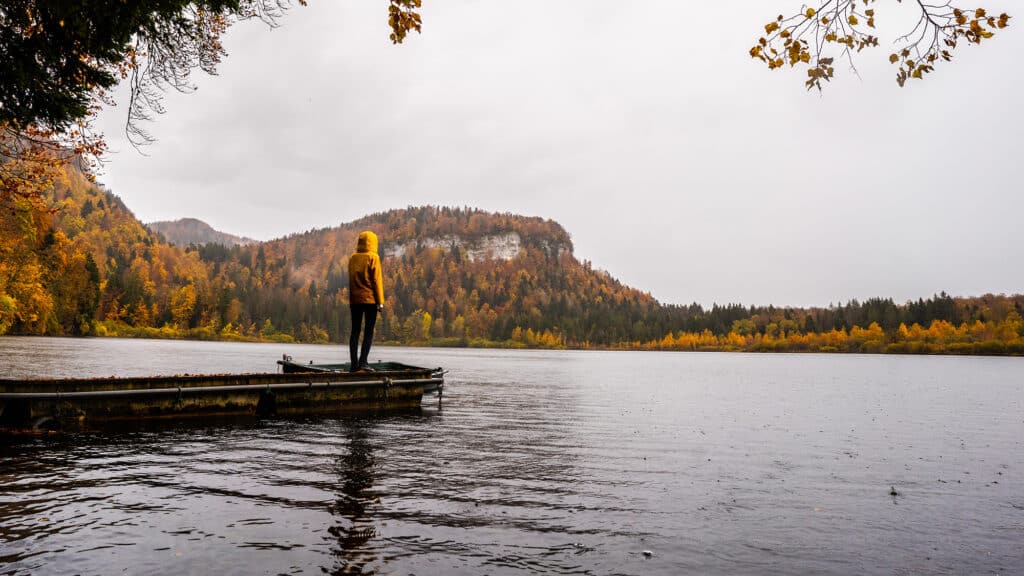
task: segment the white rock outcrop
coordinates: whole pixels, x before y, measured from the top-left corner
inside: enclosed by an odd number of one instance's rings
[[[522,250],[522,239],[516,231],[511,233],[484,236],[476,241],[467,241],[457,235],[447,235],[440,237],[425,238],[391,246],[386,245],[383,251],[385,257],[392,256],[400,259],[406,252],[431,248],[441,248],[447,250],[454,250],[461,247],[465,250],[466,258],[470,261],[491,259],[510,260],[518,257]]]

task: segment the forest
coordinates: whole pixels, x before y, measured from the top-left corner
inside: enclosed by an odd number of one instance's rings
[[[944,293],[901,304],[883,297],[813,308],[728,305],[667,305],[574,257],[570,235],[556,222],[535,217],[490,213],[470,208],[412,207],[369,215],[356,221],[264,242],[229,247],[215,243],[175,245],[141,223],[116,195],[90,182],[80,171],[70,166],[44,199],[5,198],[0,207],[0,334],[135,337],[324,343],[342,343],[349,333],[347,262],[360,230],[374,230],[381,239],[386,305],[377,340],[391,344],[440,346],[887,353],[1024,354],[1024,295],[951,296]]]

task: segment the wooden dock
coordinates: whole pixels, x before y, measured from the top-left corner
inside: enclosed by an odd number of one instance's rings
[[[50,379],[0,379],[0,430],[62,429],[114,421],[233,416],[258,416],[376,412],[408,409],[420,406],[425,392],[441,394],[443,387],[443,370],[391,364],[396,368],[369,372],[326,371],[245,374],[189,375],[112,378]]]

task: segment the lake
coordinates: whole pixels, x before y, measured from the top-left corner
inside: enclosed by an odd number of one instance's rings
[[[664,574],[1008,574],[1024,572],[1024,358],[471,350],[377,347],[370,358],[450,369],[442,405],[428,396],[417,413],[380,417],[272,419],[232,424],[143,424],[122,430],[0,438],[0,574]],[[346,361],[347,349],[339,346],[0,337],[0,375],[86,376],[275,371],[275,360],[288,353],[298,361]]]

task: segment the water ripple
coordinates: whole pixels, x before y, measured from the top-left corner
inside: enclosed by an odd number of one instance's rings
[[[270,420],[220,425],[150,425],[53,437],[0,439],[0,574],[191,574],[195,573],[348,574],[889,574],[1013,572],[1024,565],[1024,424],[1020,361],[981,359],[403,350],[423,363],[452,369],[442,407],[426,403],[418,413],[381,417]],[[189,346],[197,365],[177,369],[196,373],[225,353],[261,362],[267,347],[151,342],[131,347]],[[322,354],[322,347],[295,347],[291,355]]]

